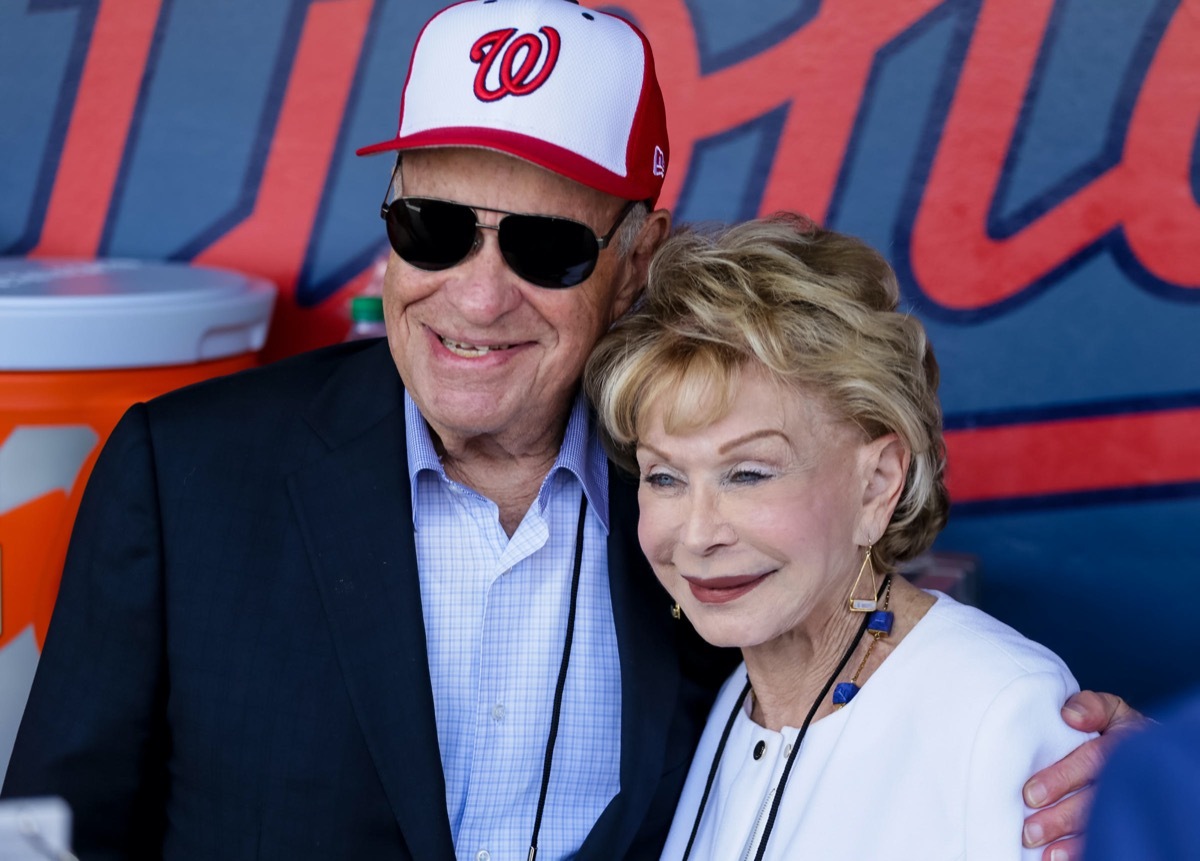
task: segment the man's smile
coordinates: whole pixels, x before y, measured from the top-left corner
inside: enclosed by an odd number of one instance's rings
[[[489,353],[511,349],[513,345],[509,344],[485,345],[475,345],[453,340],[439,335],[438,337],[443,346],[453,354],[465,358],[475,358],[483,356]]]

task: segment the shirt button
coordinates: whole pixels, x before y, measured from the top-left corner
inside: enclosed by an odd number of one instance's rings
[[[753,758],[757,760],[761,759],[764,754],[766,749],[766,745],[765,741],[759,740],[756,744],[753,750]]]
[[[498,722],[503,720],[505,716],[505,707],[501,704],[497,704],[493,706],[491,713],[494,720]],[[480,859],[480,861],[486,861],[486,859]]]
[[[476,855],[476,861],[490,861],[490,853],[486,850],[480,850]]]

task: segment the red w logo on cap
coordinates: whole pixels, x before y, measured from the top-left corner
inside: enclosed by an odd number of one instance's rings
[[[559,33],[551,27],[542,27],[539,32],[545,35],[548,53],[540,68],[537,67],[543,51],[543,41],[530,32],[512,39],[517,29],[510,28],[493,31],[479,38],[471,48],[470,59],[479,66],[474,83],[474,93],[481,101],[494,101],[510,94],[516,96],[526,95],[538,89],[548,78],[558,59],[561,41]],[[496,59],[499,58],[499,87],[489,90],[488,78]]]

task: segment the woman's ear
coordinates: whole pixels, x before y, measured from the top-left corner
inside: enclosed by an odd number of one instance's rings
[[[883,534],[902,495],[912,454],[906,444],[897,434],[891,433],[873,440],[863,446],[860,457],[861,474],[865,478],[861,512],[859,544],[865,546],[878,540]]]

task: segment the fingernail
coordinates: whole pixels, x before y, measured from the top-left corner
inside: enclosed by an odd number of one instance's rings
[[[1046,799],[1048,794],[1044,785],[1039,781],[1032,781],[1026,787],[1024,795],[1027,804],[1032,807],[1039,807]]]
[[[1081,720],[1086,717],[1086,712],[1081,708],[1073,704],[1068,704],[1063,707],[1063,712],[1068,715],[1077,720]],[[1061,860],[1062,861],[1068,861],[1065,855]],[[1052,861],[1060,861],[1059,859],[1052,859]]]
[[[1026,823],[1023,830],[1024,843],[1026,847],[1033,848],[1041,845],[1044,833],[1041,825],[1037,823]],[[1057,859],[1052,859],[1052,861],[1057,861]]]
[[[1050,861],[1070,861],[1070,855],[1067,849],[1061,848],[1055,848],[1051,850]]]

